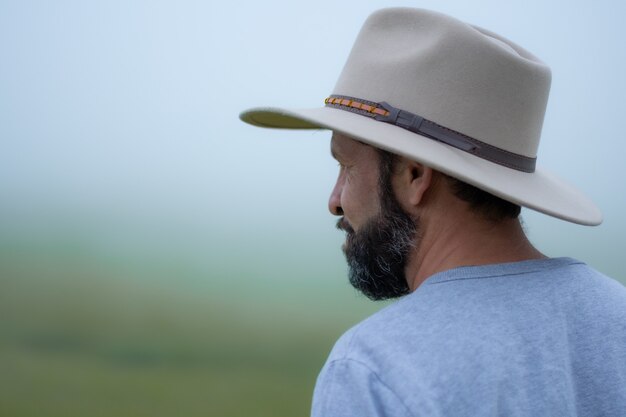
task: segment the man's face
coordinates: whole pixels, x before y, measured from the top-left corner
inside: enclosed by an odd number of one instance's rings
[[[378,197],[379,161],[377,150],[373,147],[364,144],[345,136],[334,133],[331,142],[331,153],[339,164],[339,174],[336,183],[329,200],[329,210],[333,215],[343,216],[343,222],[349,225],[355,231],[359,231],[367,221],[379,214],[381,210],[380,201]]]
[[[331,143],[331,152],[340,165],[339,177],[329,199],[329,210],[334,214],[342,217],[336,225],[347,233],[343,249],[349,265],[349,276],[351,284],[370,298],[376,300],[394,298],[407,294],[409,290],[404,271],[411,249],[415,247],[417,234],[417,222],[401,208],[394,195],[391,179],[392,175],[390,161],[382,161],[378,150],[342,135],[334,134]]]

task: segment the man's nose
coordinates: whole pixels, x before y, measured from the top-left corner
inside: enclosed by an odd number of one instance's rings
[[[340,216],[343,215],[343,210],[341,206],[341,200],[342,184],[340,184],[340,181],[337,181],[330,195],[328,203],[328,208],[332,215]]]

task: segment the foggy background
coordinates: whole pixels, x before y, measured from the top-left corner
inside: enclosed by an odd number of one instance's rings
[[[392,5],[435,9],[501,34],[531,51],[551,66],[554,78],[537,161],[585,191],[601,208],[606,219],[596,228],[574,225],[526,210],[522,213],[531,241],[549,256],[574,256],[626,284],[624,268],[626,181],[623,172],[626,53],[623,4],[617,1],[407,1],[323,0],[312,3],[276,0],[221,3],[205,1],[0,1],[0,416],[157,416],[186,415],[245,416],[307,415],[315,377],[335,339],[352,325],[383,306],[366,300],[349,287],[340,246],[343,239],[326,207],[338,168],[329,154],[329,133],[267,130],[249,127],[238,120],[239,111],[257,106],[318,107],[331,92],[362,23],[373,10]]]

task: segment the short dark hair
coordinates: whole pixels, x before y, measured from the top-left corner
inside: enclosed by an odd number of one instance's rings
[[[470,209],[487,220],[494,222],[499,222],[508,219],[515,219],[519,217],[521,211],[521,207],[465,182],[440,172],[448,184],[450,189],[454,196],[469,204]],[[377,148],[379,154],[380,162],[379,166],[380,172],[380,178],[379,182],[383,185],[383,179],[388,178],[392,175],[397,155],[393,153]]]
[[[521,211],[521,207],[511,202],[507,201],[488,192],[448,175],[443,174],[450,187],[453,194],[458,198],[468,203],[471,210],[482,215],[486,219],[493,222],[499,222],[508,219],[514,219],[518,218]]]

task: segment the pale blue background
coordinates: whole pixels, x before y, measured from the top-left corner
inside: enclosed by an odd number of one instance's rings
[[[623,280],[622,258],[625,245],[623,156],[626,150],[624,128],[626,56],[623,3],[616,1],[398,1],[328,0],[308,2],[270,0],[225,2],[193,1],[0,1],[0,230],[5,240],[37,244],[44,242],[72,245],[88,252],[141,265],[145,261],[167,259],[202,273],[195,275],[225,291],[276,292],[273,281],[281,281],[286,293],[348,294],[339,246],[342,239],[325,207],[337,168],[328,154],[328,133],[269,131],[245,126],[237,117],[240,110],[257,105],[319,106],[331,90],[362,22],[372,10],[393,4],[436,9],[507,36],[536,54],[553,68],[553,84],[538,162],[578,185],[601,207],[607,220],[598,228],[579,227],[530,212],[523,214],[532,240],[549,255],[578,257]],[[315,297],[306,297],[315,308]]]

